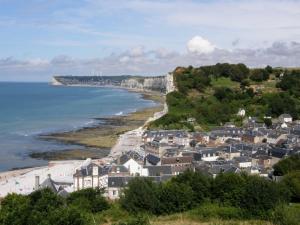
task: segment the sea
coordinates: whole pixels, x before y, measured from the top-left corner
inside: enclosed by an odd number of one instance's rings
[[[141,94],[127,91],[123,89],[102,87],[77,87],[53,86],[47,83],[20,83],[0,82],[0,171],[10,170],[14,168],[19,168],[46,165],[47,161],[34,159],[29,157],[30,152],[56,151],[74,148],[75,147],[80,148],[80,146],[75,146],[58,143],[54,141],[48,141],[37,139],[38,135],[56,132],[75,130],[84,127],[96,125],[99,121],[94,118],[107,117],[115,115],[125,115],[143,108],[155,106],[153,101],[143,99]]]

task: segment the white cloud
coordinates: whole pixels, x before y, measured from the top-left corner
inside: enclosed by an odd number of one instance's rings
[[[64,55],[57,56],[50,60],[42,59],[31,59],[21,60],[11,57],[0,59],[0,80],[9,80],[13,79],[24,80],[40,80],[49,81],[53,74],[68,75],[90,75],[92,71],[96,71],[105,75],[120,75],[124,74],[141,75],[161,75],[174,70],[178,66],[186,66],[191,65],[195,66],[208,65],[227,62],[232,63],[244,63],[250,67],[263,67],[267,65],[276,66],[281,66],[294,67],[300,65],[300,42],[275,42],[263,48],[235,48],[230,51],[225,49],[214,48],[213,50],[204,54],[197,54],[190,52],[182,53],[171,51],[164,49],[148,50],[144,47],[142,51],[138,51],[134,54],[129,50],[123,52],[119,54],[112,54],[106,57],[80,59]]]
[[[188,41],[187,46],[188,51],[192,53],[201,54],[208,54],[213,52],[215,48],[215,46],[207,40],[200,36],[196,36],[194,37]]]

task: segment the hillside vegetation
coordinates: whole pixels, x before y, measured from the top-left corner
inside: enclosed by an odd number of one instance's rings
[[[245,64],[231,64],[226,63],[210,66],[204,66],[197,68],[191,66],[187,67],[179,67],[175,69],[173,73],[175,84],[177,91],[168,94],[166,99],[169,109],[168,114],[153,122],[149,128],[178,129],[187,129],[191,130],[198,129],[209,129],[210,127],[222,125],[227,122],[233,122],[237,125],[242,125],[244,117],[236,115],[240,109],[245,109],[246,115],[256,117],[263,122],[265,116],[277,117],[284,113],[288,113],[292,115],[294,119],[298,119],[300,112],[300,70],[286,70],[279,68],[274,69],[269,66],[263,69],[249,69]]]

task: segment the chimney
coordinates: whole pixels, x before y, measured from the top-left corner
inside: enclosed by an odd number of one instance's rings
[[[40,185],[40,177],[36,175],[35,178],[35,186],[34,190],[38,190]]]

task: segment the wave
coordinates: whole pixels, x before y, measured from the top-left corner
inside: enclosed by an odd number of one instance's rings
[[[114,114],[117,116],[123,115],[123,112],[121,111],[119,112]]]

